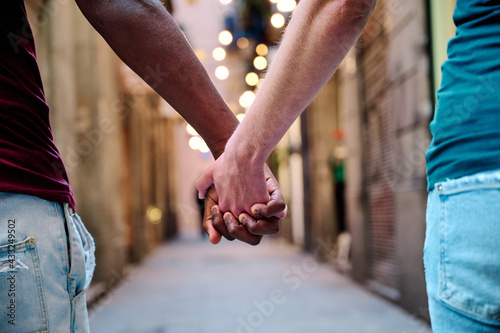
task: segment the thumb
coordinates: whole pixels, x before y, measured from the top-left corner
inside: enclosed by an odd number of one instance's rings
[[[206,170],[206,172],[197,180],[196,185],[196,187],[198,191],[198,196],[200,199],[204,199],[206,195],[207,190],[214,184],[213,179],[213,165]]]

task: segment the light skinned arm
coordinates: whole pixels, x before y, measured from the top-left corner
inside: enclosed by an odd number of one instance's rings
[[[122,60],[140,76],[184,118],[191,124],[204,139],[216,159],[222,154],[227,141],[237,126],[239,122],[216,90],[206,71],[195,55],[184,36],[170,15],[161,3],[155,0],[75,0],[83,14]],[[273,193],[273,201],[263,201],[273,208],[270,212],[281,217],[284,215],[285,203],[273,174],[269,193]],[[214,228],[206,227],[211,239],[216,240],[221,237]],[[247,233],[235,232],[232,237],[245,241],[249,239]],[[271,218],[267,233],[275,233],[276,227],[275,218]],[[264,209],[262,217],[272,217],[264,215],[268,213]],[[251,238],[250,243],[256,243]]]
[[[213,184],[219,194],[219,206],[222,211],[230,211],[236,214],[251,212],[251,206],[257,202],[266,202],[266,186],[263,174],[265,161],[288,129],[334,73],[349,50],[358,39],[375,7],[376,0],[302,0],[297,7],[289,24],[280,47],[269,71],[253,103],[242,122],[227,144],[226,151],[207,171],[198,181],[197,186],[200,193]]]

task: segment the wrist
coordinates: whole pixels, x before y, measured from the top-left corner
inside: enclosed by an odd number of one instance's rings
[[[239,165],[246,165],[252,167],[257,167],[261,168],[265,163],[267,159],[268,155],[260,144],[254,140],[242,139],[237,131],[230,139],[227,143],[225,150],[225,156],[231,156],[235,163]]]
[[[221,123],[217,124],[217,127],[212,127],[209,133],[211,138],[204,138],[215,160],[217,159],[222,155],[226,149],[226,146],[232,135],[239,124],[239,122],[230,110],[230,116],[225,117],[225,121]]]
[[[228,137],[217,142],[211,143],[209,144],[208,142],[207,144],[215,160],[216,160],[224,153],[226,146],[227,143],[229,139]]]

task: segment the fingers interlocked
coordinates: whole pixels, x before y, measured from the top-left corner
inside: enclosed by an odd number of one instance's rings
[[[263,236],[276,234],[279,230],[279,226],[280,216],[286,215],[286,206],[282,197],[281,193],[271,193],[271,198],[275,197],[266,204],[257,204],[252,207],[252,215],[243,212],[237,219],[231,212],[221,212],[218,205],[218,195],[213,186],[211,186],[205,196],[205,209],[203,225],[209,236],[210,241],[214,244],[220,243],[221,236],[231,241],[236,239],[252,245],[258,245],[261,241]]]

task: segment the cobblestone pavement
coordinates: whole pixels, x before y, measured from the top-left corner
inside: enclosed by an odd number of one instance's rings
[[[119,287],[105,297],[90,313],[91,333],[260,333],[429,333],[431,328],[396,306],[365,290],[349,278],[339,274],[329,264],[320,264],[311,256],[278,241],[269,240],[256,247],[234,242],[224,242],[216,247],[204,240],[186,239],[168,243],[160,248],[138,266],[132,269],[131,273]]]

